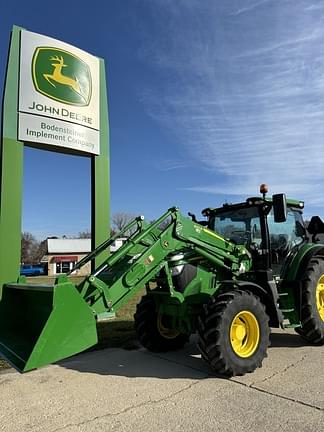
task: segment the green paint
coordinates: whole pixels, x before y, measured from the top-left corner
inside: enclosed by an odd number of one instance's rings
[[[110,234],[110,176],[109,153],[109,132],[108,113],[107,92],[104,61],[100,58],[100,155],[92,157],[92,249],[94,249],[106,240]],[[93,268],[97,267],[108,255],[108,251],[100,257],[97,257],[93,264]]]
[[[192,316],[185,313],[191,303],[202,305],[206,298],[215,292],[217,286],[210,281],[215,277],[216,271],[220,274],[223,267],[231,266],[232,274],[238,274],[239,263],[247,261],[242,249],[219,236],[212,236],[205,230],[198,230],[196,225],[180,214],[177,209],[172,208],[151,225],[143,224],[140,217],[135,222],[137,229],[125,245],[105,260],[105,265],[113,271],[95,276],[91,275],[77,288],[64,276],[58,278],[54,286],[26,284],[22,279],[20,283],[5,285],[3,298],[0,304],[0,351],[19,371],[26,371],[77,353],[96,343],[95,317],[102,317],[105,312],[113,312],[121,307],[150,280],[154,279],[159,271],[167,265],[167,260],[171,251],[191,250],[194,255],[200,259],[198,265],[202,268],[195,282],[190,285],[183,294],[176,291],[169,273],[167,277],[168,291],[164,291],[165,298],[161,307],[172,310],[177,324],[192,329]],[[109,247],[109,241],[97,249],[95,255],[105,257],[106,253],[105,246]],[[170,216],[173,222],[163,230],[158,229],[159,225]],[[207,258],[203,258],[196,252],[197,246],[204,246]],[[219,253],[225,250],[230,254],[225,258]],[[213,260],[217,255],[219,264],[215,267]],[[94,257],[91,253],[88,260]]]
[[[306,259],[310,256],[308,255],[313,255],[317,252],[324,247],[323,245],[319,244],[308,243],[308,244],[303,245],[298,251],[298,252],[295,256],[289,267],[286,275],[285,276],[285,280],[289,281],[293,281],[297,279],[299,270],[301,267],[305,259]]]
[[[2,353],[9,362],[21,371],[27,371],[56,361],[79,352],[81,347],[85,349],[97,343],[96,323],[91,310],[83,300],[73,285],[64,279],[54,286],[21,284],[6,285],[3,291],[3,300],[0,304],[0,332],[1,336],[0,349]]]
[[[19,58],[20,28],[14,26],[11,37],[10,49],[5,87],[4,97],[2,126],[3,128],[3,134],[1,144],[1,153],[0,206],[0,296],[2,287],[5,282],[16,280],[19,275],[21,242],[21,219],[22,197],[23,161],[23,146],[21,142],[17,141],[17,111],[19,72],[18,68]]]

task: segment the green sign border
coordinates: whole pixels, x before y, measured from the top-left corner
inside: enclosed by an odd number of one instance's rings
[[[0,297],[3,284],[17,280],[20,271],[23,185],[23,171],[24,143],[17,140],[18,122],[18,109],[20,53],[20,40],[22,28],[14,26],[11,35],[3,102],[2,121],[2,137],[0,151],[1,176],[0,181]],[[96,247],[108,237],[110,232],[110,178],[109,155],[109,134],[108,109],[104,60],[99,58],[100,66],[100,155],[90,155],[91,161],[91,175],[92,195],[91,199],[92,229],[92,248]],[[103,262],[105,256],[101,257],[92,263],[93,268]],[[51,151],[56,151],[70,153],[68,149],[52,147]],[[41,148],[42,144],[36,144]]]

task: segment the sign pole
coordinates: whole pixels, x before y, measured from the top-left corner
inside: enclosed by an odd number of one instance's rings
[[[19,275],[21,244],[21,223],[22,201],[23,165],[23,146],[21,142],[17,140],[17,116],[19,69],[19,61],[20,29],[15,26],[12,31],[8,61],[3,103],[2,120],[1,164],[0,203],[0,289],[5,282],[15,281]]]
[[[108,238],[110,234],[110,168],[108,160],[109,156],[109,134],[108,111],[105,70],[104,60],[100,59],[100,155],[92,157],[92,213],[91,217],[92,223],[92,250]],[[92,262],[92,270],[100,265],[108,255],[103,253]]]

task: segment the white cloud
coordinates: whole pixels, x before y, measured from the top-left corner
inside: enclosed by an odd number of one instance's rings
[[[166,160],[160,160],[156,162],[155,163],[155,168],[162,171],[168,171],[175,170],[183,168],[187,168],[191,165],[186,161],[182,159],[168,159]]]
[[[256,190],[259,183],[268,182],[272,192],[285,192],[294,197],[307,200],[314,206],[324,206],[324,197],[321,193],[324,179],[324,56],[322,48],[324,44],[323,16],[305,16],[301,7],[293,2],[253,2],[231,14],[233,2],[208,3],[208,7],[203,9],[195,2],[181,2],[181,9],[176,2],[168,3],[167,8],[156,1],[155,6],[161,14],[156,14],[157,34],[151,40],[153,45],[146,45],[146,59],[164,79],[158,89],[147,86],[143,91],[142,100],[149,114],[158,121],[185,146],[202,170],[215,173],[215,185],[192,184],[187,187],[192,191],[230,195],[249,195]]]
[[[307,11],[316,11],[320,10],[324,8],[324,4],[323,4],[322,0],[318,0],[320,1],[313,4],[306,6],[304,10]]]
[[[262,1],[253,2],[244,7],[241,8],[230,14],[233,15],[239,15],[244,13],[253,11],[256,8],[268,2],[270,0],[260,0]]]

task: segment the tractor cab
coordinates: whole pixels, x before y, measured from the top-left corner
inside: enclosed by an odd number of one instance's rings
[[[299,249],[301,245],[308,241],[302,216],[303,202],[284,198],[284,194],[275,195],[271,198],[266,197],[263,191],[263,197],[253,197],[249,198],[244,202],[236,204],[225,204],[220,208],[213,209],[207,208],[201,213],[208,218],[208,227],[236,244],[245,246],[251,252],[254,270],[263,270],[272,269],[275,275],[280,275],[283,265],[288,257],[294,255]]]

